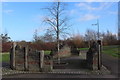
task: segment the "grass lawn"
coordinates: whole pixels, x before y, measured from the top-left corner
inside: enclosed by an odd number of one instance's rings
[[[7,53],[0,53],[0,62],[3,62],[1,61],[5,62],[9,62],[10,60],[10,56],[9,52],[5,52]],[[45,54],[50,54],[51,51],[45,51]]]
[[[0,53],[1,54],[0,57],[0,62],[3,62],[1,61],[5,62],[9,62],[10,60],[10,55],[7,51],[7,53]]]
[[[118,48],[120,48],[120,46],[116,45],[111,45],[113,46],[104,46],[103,49],[102,53],[104,53],[110,55],[114,57],[116,57],[120,58],[120,53],[118,52]]]
[[[88,50],[90,48],[79,48],[76,50]]]
[[[0,57],[0,62],[3,62],[1,61],[5,62],[9,62],[10,60],[10,56],[9,52],[5,53],[0,53],[1,54]],[[47,51],[49,50],[45,51],[45,54],[49,55],[51,51]],[[2,58],[2,59],[1,60],[1,58]]]
[[[51,51],[45,51],[45,54],[49,55]]]
[[[114,57],[116,57],[120,58],[120,53],[118,51],[118,47],[120,50],[120,46],[116,45],[113,45],[109,46],[103,46],[103,50],[102,53],[110,55]],[[80,48],[77,50],[88,50],[90,48]]]

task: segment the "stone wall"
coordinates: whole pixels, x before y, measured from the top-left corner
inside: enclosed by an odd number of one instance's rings
[[[25,60],[25,56],[24,51],[25,53],[25,47],[22,47],[21,49],[21,47],[17,45],[15,48],[15,68],[18,70],[24,70],[25,62],[24,64]]]
[[[53,58],[61,57],[59,58],[67,57],[71,56],[71,49],[68,45],[64,45],[59,51],[59,52],[56,51],[52,53],[56,55],[53,56]]]
[[[31,71],[42,71],[44,67],[44,51],[43,50],[41,51],[34,50],[30,49],[27,45],[23,46],[22,44],[22,46],[15,43],[14,42],[10,52],[10,65],[12,69],[20,70]]]
[[[34,71],[39,71],[40,69],[40,53],[37,51],[29,51],[28,56],[28,69]]]
[[[44,61],[44,66],[43,64],[44,69],[43,67],[42,71],[47,72],[49,72],[53,70],[53,60],[49,59],[50,58],[45,58]]]

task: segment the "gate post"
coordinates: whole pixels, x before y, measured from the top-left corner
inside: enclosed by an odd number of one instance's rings
[[[40,60],[39,58],[40,62],[40,71],[42,71],[44,63],[44,50],[42,50],[39,52],[39,56]]]
[[[101,40],[98,40],[98,70],[100,70],[102,66],[101,53],[101,44],[102,44]]]
[[[24,52],[25,56],[25,69],[27,72],[28,68],[28,47],[29,46],[25,47],[25,54]]]
[[[10,56],[10,65],[12,69],[15,69],[15,53],[16,49],[15,51],[16,45],[16,43],[14,42],[11,49]]]

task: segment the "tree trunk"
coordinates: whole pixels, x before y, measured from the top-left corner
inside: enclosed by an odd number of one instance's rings
[[[57,17],[56,15],[57,23],[57,51],[59,54],[59,7],[60,3],[58,1],[57,10]],[[58,63],[60,63],[60,58],[58,53]]]
[[[58,59],[58,63],[60,63],[59,51],[59,31],[57,31],[57,51]],[[58,28],[58,30],[59,30],[59,29]]]

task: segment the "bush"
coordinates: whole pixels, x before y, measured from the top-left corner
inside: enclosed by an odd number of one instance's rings
[[[2,43],[2,52],[9,52],[12,45],[12,42],[4,42],[6,43]]]

